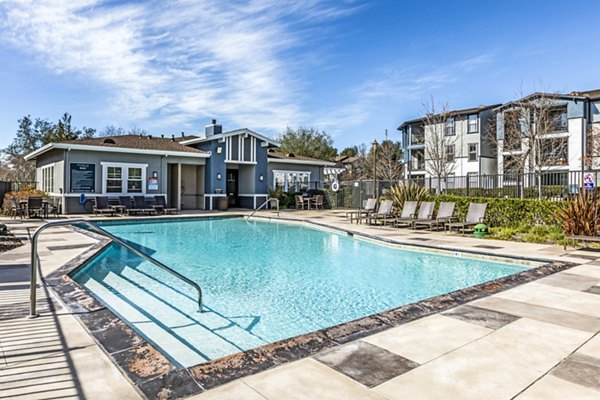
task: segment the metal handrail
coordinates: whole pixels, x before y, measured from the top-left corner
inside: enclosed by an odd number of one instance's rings
[[[267,200],[256,209],[248,216],[245,218],[248,220],[258,211],[264,207],[271,201],[275,201],[277,206],[277,215],[279,218],[279,199],[275,198],[268,198]]]
[[[198,293],[198,303],[199,311],[202,312],[203,306],[202,298],[203,296],[201,287],[195,282],[150,256],[138,250],[90,221],[82,219],[77,219],[73,220],[55,221],[47,223],[36,230],[31,239],[31,260],[30,283],[30,314],[27,318],[34,318],[39,316],[36,312],[36,305],[37,271],[39,263],[39,259],[37,256],[37,246],[38,238],[44,230],[50,227],[71,225],[78,224],[84,224],[93,230],[93,231],[110,239],[114,242],[126,248],[138,256],[146,260],[151,262],[165,271],[173,275],[196,289]]]

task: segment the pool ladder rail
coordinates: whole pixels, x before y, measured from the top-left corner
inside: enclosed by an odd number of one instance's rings
[[[39,237],[44,230],[50,227],[74,225],[82,224],[88,227],[93,231],[128,249],[130,251],[140,257],[152,263],[195,288],[198,293],[198,303],[199,311],[203,312],[203,295],[201,287],[195,282],[157,260],[137,249],[93,223],[84,219],[76,219],[72,220],[66,220],[49,222],[39,227],[32,236],[31,243],[31,259],[30,282],[30,313],[28,318],[35,318],[39,316],[36,311],[37,291],[37,272],[39,268],[39,258],[37,254],[37,246]]]
[[[276,207],[277,211],[276,210],[277,216],[278,218],[279,216],[279,199],[275,198],[269,198],[263,203],[248,216],[244,218],[246,218],[246,220],[248,220],[255,215],[255,213],[263,208],[272,201],[276,203]]]

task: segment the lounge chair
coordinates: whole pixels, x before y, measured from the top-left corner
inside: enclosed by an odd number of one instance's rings
[[[381,220],[381,223],[385,225],[386,221],[393,218],[394,216],[392,212],[393,210],[393,200],[385,200],[380,203],[378,210],[376,212],[372,213],[368,216],[366,218],[369,224],[377,224],[377,220]]]
[[[146,204],[145,197],[143,196],[133,196],[135,209],[136,209],[141,213],[150,215],[151,214],[158,214],[158,212],[156,208],[150,207]]]
[[[361,210],[351,211],[346,213],[346,219],[350,218],[350,222],[353,223],[353,218],[355,215],[358,223],[362,217],[368,217],[372,213],[376,211],[377,205],[377,198],[369,198],[366,203],[365,208]]]
[[[131,215],[140,214],[140,210],[135,207],[131,199],[131,197],[127,196],[119,196],[119,205],[123,207],[124,212],[129,215]]]
[[[115,209],[109,206],[108,200],[107,197],[101,196],[96,196],[95,199],[95,203],[93,207],[93,213],[94,215],[98,214],[102,215],[106,214],[110,214],[112,217],[115,213]]]
[[[464,222],[454,222],[445,224],[445,232],[447,231],[451,232],[453,228],[457,228],[457,232],[461,228],[463,228],[463,236],[464,236],[466,228],[477,225],[478,224],[483,223],[485,216],[487,205],[487,203],[470,203],[466,218]]]
[[[409,222],[416,218],[416,211],[418,202],[414,201],[405,201],[402,209],[400,217],[395,217],[386,221],[386,223],[394,224],[398,221],[407,221]]]
[[[413,221],[412,226],[413,230],[418,226],[429,226],[429,230],[433,230],[433,225],[438,229],[440,225],[445,226],[445,224],[452,222],[453,219],[457,219],[452,215],[454,214],[455,204],[454,202],[441,202],[438,211],[436,218],[426,219],[421,219],[419,218]]]
[[[153,198],[155,198],[155,203],[157,203],[153,206],[157,209],[159,209],[160,207],[161,212],[165,213],[166,214],[175,214],[178,212],[177,208],[169,208],[167,204],[166,199],[164,195],[157,195]]]
[[[411,226],[415,220],[422,219],[431,219],[433,215],[435,204],[435,202],[422,202],[417,213],[415,211],[417,203],[416,201],[405,201],[401,217],[394,220],[394,226],[398,227],[401,226]],[[406,212],[407,217],[405,215],[405,209],[409,208]]]

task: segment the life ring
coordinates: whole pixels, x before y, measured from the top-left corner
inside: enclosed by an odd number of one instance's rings
[[[335,192],[337,192],[340,188],[339,182],[338,181],[334,181],[331,185],[331,190]]]
[[[86,201],[86,197],[84,193],[81,193],[79,197],[79,201],[80,205],[84,205]]]

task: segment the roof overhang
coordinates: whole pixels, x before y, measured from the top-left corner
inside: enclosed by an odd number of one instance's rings
[[[201,153],[158,150],[143,149],[119,147],[115,147],[99,146],[78,144],[62,143],[50,143],[33,152],[26,155],[24,160],[34,160],[40,155],[45,153],[53,149],[74,150],[117,153],[126,153],[130,154],[133,152],[137,154],[172,156],[196,158],[209,158],[212,154],[209,152]]]
[[[334,162],[323,161],[319,160],[311,161],[313,160],[304,160],[288,159],[272,158],[268,158],[268,162],[271,163],[284,163],[293,164],[310,165],[328,167],[332,167],[336,165]]]
[[[223,139],[230,136],[244,134],[251,135],[262,141],[267,143],[269,145],[280,146],[280,143],[272,139],[246,128],[243,128],[214,135],[195,138],[193,139],[181,141],[178,143],[185,145],[190,145],[204,142],[209,141]]]

